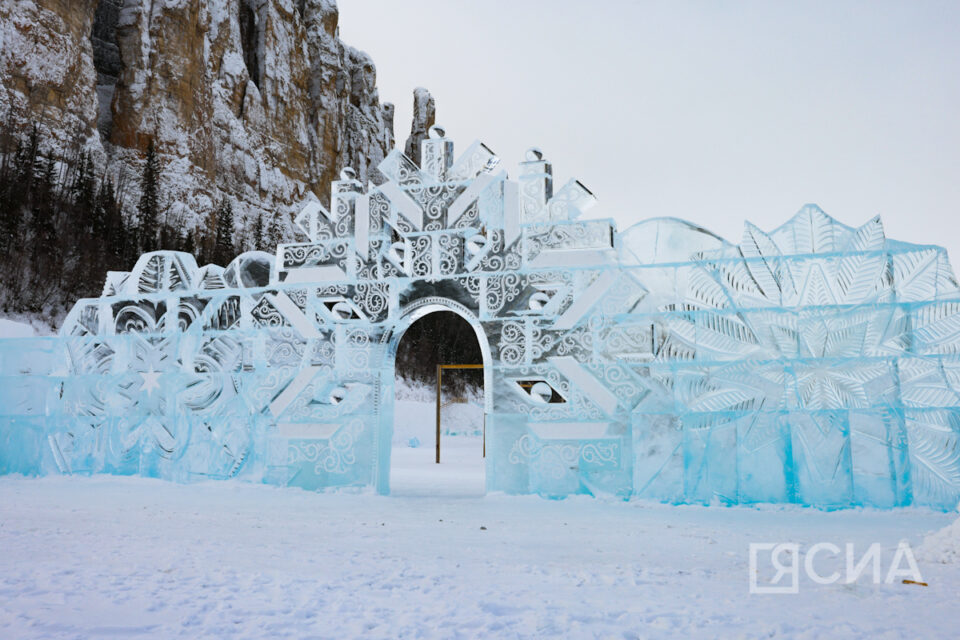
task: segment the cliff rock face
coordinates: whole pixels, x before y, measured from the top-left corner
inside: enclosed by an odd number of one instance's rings
[[[101,148],[96,128],[96,73],[93,63],[90,40],[97,0],[0,0],[0,119],[15,128],[37,120],[48,125],[49,138],[63,149],[79,140],[84,145]]]
[[[205,224],[220,198],[230,197],[242,225],[262,211],[265,217],[291,215],[309,190],[327,202],[329,185],[346,165],[355,168],[360,180],[375,179],[375,167],[393,145],[393,105],[379,103],[375,67],[368,55],[344,44],[338,36],[338,11],[334,0],[0,0],[0,120],[16,129],[38,124],[45,140],[54,141],[53,154],[68,159],[68,145],[89,149],[102,172],[120,182],[127,202],[136,203],[139,176],[146,148],[152,140],[160,157],[166,221],[182,229]]]

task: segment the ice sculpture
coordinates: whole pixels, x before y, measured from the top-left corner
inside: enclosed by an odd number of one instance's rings
[[[646,497],[675,502],[793,502],[825,507],[923,505],[952,509],[960,496],[960,292],[943,249],[888,241],[878,217],[855,229],[842,225],[811,204],[770,234],[747,223],[739,246],[679,219],[649,219],[618,234],[611,220],[580,220],[595,198],[575,179],[554,191],[551,165],[536,148],[529,151],[517,181],[509,179],[488,147],[477,141],[454,161],[452,142],[436,127],[422,146],[422,167],[395,149],[379,167],[384,183],[363,186],[348,168],[332,186],[331,210],[309,200],[295,220],[307,241],[278,247],[276,256],[248,252],[225,267],[196,265],[190,255],[162,251],[143,255],[130,273],[109,273],[102,298],[78,301],[57,338],[0,341],[1,472],[142,474],[180,481],[231,477],[306,488],[371,487],[388,494],[395,352],[400,335],[417,318],[438,308],[457,312],[475,327],[484,355],[488,444],[488,490],[551,496],[585,493]]]

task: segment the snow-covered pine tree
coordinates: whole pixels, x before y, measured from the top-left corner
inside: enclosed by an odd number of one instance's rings
[[[129,267],[132,252],[130,230],[124,218],[121,207],[116,198],[116,191],[111,180],[105,179],[101,186],[99,200],[100,214],[103,226],[103,238],[105,246],[105,261],[109,269],[121,270]]]
[[[0,247],[5,258],[9,258],[15,247],[16,242],[20,239],[20,228],[22,221],[22,192],[17,187],[17,179],[15,159],[18,153],[7,153],[4,147],[0,163]],[[19,152],[19,140],[17,146]]]
[[[151,251],[158,249],[159,215],[159,189],[160,167],[154,144],[152,139],[148,146],[147,153],[141,180],[141,197],[138,205],[139,231],[140,248],[142,252]]]
[[[213,263],[224,267],[234,258],[236,251],[233,240],[234,230],[234,218],[232,201],[224,197],[217,211],[216,222],[216,232],[213,250]]]
[[[453,312],[438,312],[429,314],[413,323],[405,332],[398,346],[396,357],[396,371],[408,380],[427,385],[435,384],[436,364],[479,364],[483,362],[481,350],[473,330],[467,321]],[[451,392],[459,394],[469,389],[482,389],[483,378],[481,370],[463,370],[444,374],[444,383]]]
[[[182,250],[188,253],[196,255],[195,233],[190,231],[186,231],[182,237],[181,243],[182,247]]]
[[[37,125],[34,124],[26,145],[18,144],[15,163],[20,183],[25,188],[25,192],[29,192],[32,186],[34,176],[38,174],[38,169],[36,165],[39,152],[39,134]]]
[[[77,220],[85,233],[93,233],[95,225],[95,197],[96,189],[95,178],[93,174],[93,164],[89,154],[85,152],[81,156],[71,189],[73,201],[76,208]]]
[[[77,140],[75,157],[69,162],[41,150],[49,147],[38,132],[22,139],[0,130],[0,273],[4,274],[5,289],[0,292],[0,311],[38,313],[46,322],[54,322],[75,298],[96,295],[101,291],[104,274],[107,270],[127,270],[138,256],[133,224],[129,224],[113,183],[105,175],[100,181],[95,176],[91,156],[82,150],[82,143]]]
[[[56,219],[56,207],[54,201],[54,188],[53,163],[44,161],[35,157],[30,167],[43,172],[36,176],[30,194],[33,203],[30,222],[31,274],[36,288],[42,281],[49,286],[52,274],[56,274],[58,281],[62,273],[61,264],[63,256],[59,246]]]
[[[262,212],[258,212],[252,231],[252,240],[250,250],[255,250],[259,249],[263,246],[264,232],[264,224]]]
[[[279,216],[279,214],[274,214],[269,228],[267,245],[271,251],[275,251],[277,246],[284,241],[283,232]]]

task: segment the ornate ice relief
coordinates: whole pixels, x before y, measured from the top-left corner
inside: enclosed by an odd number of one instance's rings
[[[143,255],[130,273],[108,273],[101,298],[78,301],[57,338],[0,341],[0,472],[131,473],[184,481],[231,477],[316,489],[372,486],[388,494],[395,352],[402,331],[425,312],[445,308],[465,316],[479,334],[485,364],[489,489],[552,496],[596,492],[680,502],[794,502],[828,507],[924,504],[949,510],[960,496],[960,292],[943,248],[888,241],[878,218],[851,229],[810,205],[772,233],[748,224],[737,246],[680,219],[651,219],[618,233],[612,220],[581,220],[595,196],[576,179],[555,190],[551,163],[531,148],[513,182],[488,147],[477,141],[458,157],[441,127],[424,140],[420,167],[396,149],[378,167],[386,182],[363,186],[349,168],[332,185],[330,211],[311,196],[295,219],[304,241],[278,247],[275,255],[247,252],[225,267],[197,265],[190,255],[162,251]]]

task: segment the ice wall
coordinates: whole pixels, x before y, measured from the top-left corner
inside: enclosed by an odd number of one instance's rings
[[[529,151],[516,180],[509,180],[495,155],[479,141],[455,158],[452,141],[436,126],[422,143],[420,166],[395,149],[378,167],[387,182],[364,186],[349,169],[332,186],[331,211],[312,199],[296,219],[306,241],[239,257],[226,267],[196,265],[190,255],[165,252],[143,255],[131,273],[109,273],[102,298],[78,301],[58,338],[0,342],[3,423],[0,427],[0,472],[143,474],[182,482],[231,477],[315,489],[371,487],[388,494],[395,350],[402,331],[421,315],[440,308],[457,312],[475,327],[485,355],[488,490],[556,496],[587,493],[706,503],[791,502],[825,507],[923,505],[952,509],[960,496],[960,361],[960,292],[943,248],[887,241],[879,217],[856,229],[842,225],[811,204],[769,234],[747,223],[739,246],[679,219],[649,219],[619,234],[611,220],[580,220],[595,197],[576,179],[556,188],[550,164],[536,148]]]

